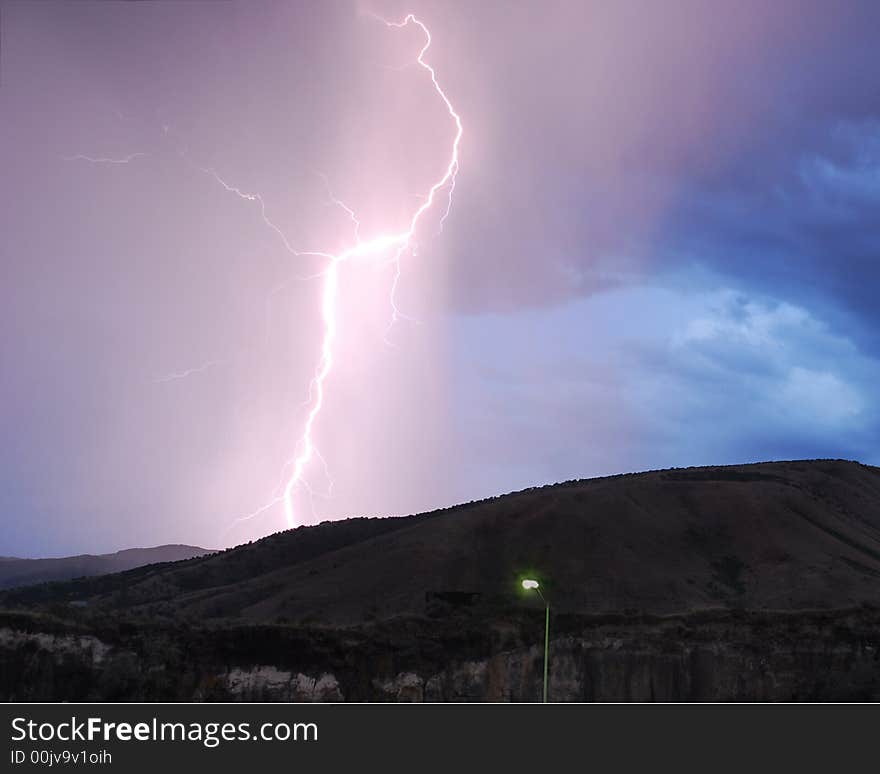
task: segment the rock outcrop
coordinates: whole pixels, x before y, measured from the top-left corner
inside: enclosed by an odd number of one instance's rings
[[[392,629],[301,632],[285,629],[238,630],[232,639],[227,633],[192,630],[177,633],[140,631],[104,640],[88,634],[28,631],[13,625],[0,628],[0,700],[161,700],[319,702],[362,701],[416,702],[537,701],[541,698],[543,653],[538,628],[525,619],[488,621],[486,630],[475,629],[473,620],[459,621],[451,629],[429,618],[395,623]],[[622,616],[561,618],[552,622],[560,630],[550,643],[549,698],[553,701],[734,701],[880,700],[880,611],[863,608],[858,610],[759,614],[731,611],[715,611],[668,617]],[[186,655],[201,651],[198,664]]]

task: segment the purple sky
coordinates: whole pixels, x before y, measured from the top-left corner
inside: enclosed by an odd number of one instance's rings
[[[876,302],[880,268],[880,71],[876,55],[877,3],[775,2],[190,2],[0,2],[0,288],[0,555],[51,555],[181,541],[219,548],[285,528],[281,509],[234,524],[269,500],[302,429],[321,338],[320,296],[322,260],[292,256],[261,217],[260,205],[227,192],[209,172],[264,201],[268,217],[297,249],[342,250],[353,240],[350,220],[329,201],[326,184],[358,213],[367,236],[401,227],[444,168],[454,129],[424,71],[413,63],[423,42],[416,29],[390,30],[375,19],[417,14],[433,32],[429,61],[464,122],[460,171],[451,212],[441,234],[434,219],[422,229],[416,254],[404,257],[398,304],[407,316],[386,333],[393,266],[384,260],[352,262],[340,275],[337,355],[314,438],[327,464],[312,463],[296,503],[301,520],[409,513],[558,480],[650,468],[806,457],[846,457],[880,465],[880,307]]]

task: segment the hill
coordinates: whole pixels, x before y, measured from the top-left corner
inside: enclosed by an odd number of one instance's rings
[[[880,469],[849,461],[819,460],[666,470],[549,485],[417,516],[382,519],[352,519],[285,531],[243,546],[183,562],[145,567],[117,575],[3,592],[0,603],[5,608],[40,608],[74,604],[89,611],[123,613],[145,620],[224,621],[348,625],[425,613],[427,594],[467,592],[452,603],[468,600],[488,612],[537,603],[523,596],[517,582],[524,575],[538,576],[556,612],[579,614],[624,610],[660,614],[719,608],[787,611],[846,608],[880,601]]]
[[[100,575],[119,572],[150,564],[188,559],[210,553],[206,549],[183,545],[163,545],[158,547],[129,549],[102,555],[82,555],[60,558],[38,559],[25,559],[9,557],[0,557],[0,589],[23,586],[52,581],[61,581],[79,577]]]

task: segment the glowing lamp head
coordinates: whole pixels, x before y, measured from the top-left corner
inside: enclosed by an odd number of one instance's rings
[[[522,582],[523,589],[527,590],[538,589],[539,585],[538,581],[531,579],[524,579]]]

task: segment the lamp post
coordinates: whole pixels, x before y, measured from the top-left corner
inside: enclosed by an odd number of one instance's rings
[[[524,579],[522,582],[523,589],[536,591],[545,605],[545,627],[544,650],[543,687],[543,702],[547,703],[548,681],[548,666],[549,644],[549,612],[550,608],[549,601],[545,598],[540,589],[539,582],[533,579]]]

